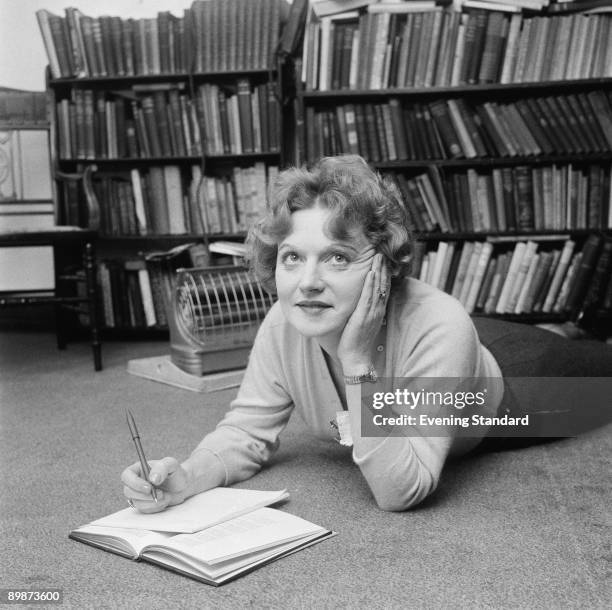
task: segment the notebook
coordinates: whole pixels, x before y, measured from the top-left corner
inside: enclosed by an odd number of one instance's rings
[[[69,535],[74,540],[138,561],[146,561],[206,583],[217,586],[236,578],[268,563],[330,537],[334,532],[281,510],[266,507],[289,497],[286,491],[268,492],[227,488],[216,488],[191,497],[182,504],[154,514],[141,514],[130,507],[72,530]]]

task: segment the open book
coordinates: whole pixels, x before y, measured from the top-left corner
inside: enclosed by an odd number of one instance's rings
[[[226,488],[216,488],[190,498],[184,503],[155,514],[143,514],[129,508],[71,531],[70,538],[134,560],[144,560],[213,585],[220,585],[265,564],[331,536],[333,532],[288,513],[265,506],[287,498],[287,492],[263,492]]]

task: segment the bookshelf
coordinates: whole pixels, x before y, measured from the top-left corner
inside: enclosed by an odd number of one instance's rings
[[[560,3],[540,11],[441,7],[408,11],[409,3],[384,4],[360,2],[352,10],[320,13],[314,3],[307,19],[302,57],[295,65],[296,94],[297,160],[310,163],[320,156],[347,153],[360,154],[395,183],[405,199],[411,228],[417,237],[413,274],[457,296],[471,313],[529,322],[561,321],[591,318],[608,319],[612,306],[612,188],[612,16],[577,12],[574,2],[566,12]]]
[[[163,277],[173,268],[226,262],[209,256],[208,243],[220,239],[242,239],[265,205],[267,186],[284,162],[283,125],[283,65],[276,52],[288,9],[285,0],[197,0],[179,16],[165,10],[150,18],[91,17],[69,7],[62,16],[43,10],[36,13],[48,57],[47,88],[51,98],[52,165],[61,172],[82,172],[88,165],[97,167],[91,183],[100,205],[100,224],[92,226],[81,204],[81,193],[64,188],[57,191],[56,205],[59,222],[97,229],[99,235],[98,254],[105,326],[116,331],[167,328],[163,307],[165,284]]]

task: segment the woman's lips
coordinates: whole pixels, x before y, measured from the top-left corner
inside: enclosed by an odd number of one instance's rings
[[[326,303],[318,301],[301,301],[296,304],[296,306],[306,313],[313,314],[320,313],[327,309],[331,308],[332,306]]]

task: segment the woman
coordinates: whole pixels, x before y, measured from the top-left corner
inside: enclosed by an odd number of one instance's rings
[[[514,376],[547,374],[539,365],[551,366],[551,353],[562,354],[569,342],[551,333],[485,320],[482,329],[494,351],[485,348],[470,317],[456,299],[426,284],[405,276],[412,251],[402,203],[396,191],[356,155],[322,159],[312,171],[292,168],[279,174],[267,215],[250,233],[253,268],[263,285],[279,297],[259,329],[241,387],[226,416],[181,465],[174,457],[152,462],[149,481],[142,479],[139,463],[123,471],[124,492],[130,503],[141,512],[154,512],[183,501],[186,497],[216,486],[232,484],[253,476],[278,448],[279,436],[296,408],[316,435],[332,440],[331,420],[341,431],[343,444],[352,445],[352,455],[381,509],[399,511],[416,505],[436,489],[446,458],[465,454],[497,441],[481,438],[489,432],[491,418],[502,414],[523,415],[527,412],[514,401],[515,390],[501,380],[505,365]],[[384,388],[422,389],[427,380],[444,381],[444,391],[462,389],[462,394],[484,392],[487,400],[460,406],[461,417],[484,416],[477,435],[445,420],[433,431],[426,416],[441,413],[439,405],[419,410],[427,419],[408,420],[415,407],[398,399],[385,413],[406,416],[401,425],[362,431],[362,426],[373,421],[380,405],[370,408],[361,400],[383,386],[374,383],[377,377],[384,378]],[[592,357],[593,375],[612,375],[612,349],[597,345],[599,353]],[[520,350],[513,362],[506,346],[518,341]],[[157,503],[151,499],[151,483],[156,488]],[[539,353],[524,353],[535,344]]]

